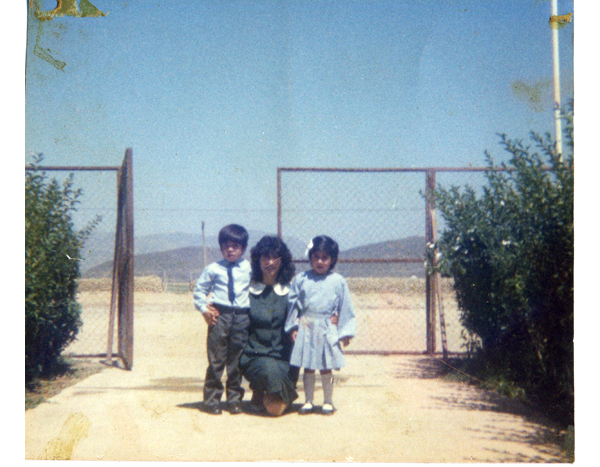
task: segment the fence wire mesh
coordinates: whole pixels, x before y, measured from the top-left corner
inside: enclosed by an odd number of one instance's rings
[[[324,169],[281,168],[278,173],[279,209],[278,229],[281,236],[288,242],[306,244],[314,236],[324,234],[333,238],[341,245],[337,271],[346,277],[352,294],[358,321],[357,335],[348,350],[357,353],[419,353],[427,350],[427,315],[425,254],[426,244],[426,176],[428,172],[437,178],[437,184],[448,187],[469,185],[479,190],[485,179],[482,171],[470,169]],[[444,331],[449,352],[461,352],[463,343],[460,313],[454,295],[451,279],[441,279],[440,295],[435,312],[435,349],[442,349],[442,331]],[[309,269],[308,260],[297,263],[299,271]],[[439,311],[441,306],[444,314],[445,328],[440,327]],[[443,219],[437,219],[437,232],[444,230]],[[294,257],[299,258],[305,253],[296,251]]]
[[[78,293],[76,298],[82,309],[81,317],[82,323],[76,338],[64,351],[64,355],[98,355],[106,353],[108,334],[112,279],[110,275],[100,279],[91,280],[87,279],[91,271],[107,262],[112,262],[114,254],[117,202],[117,168],[108,168],[104,170],[74,170],[54,168],[45,170],[48,181],[54,179],[62,184],[66,178],[73,175],[73,188],[82,190],[76,210],[71,216],[75,230],[83,229],[98,217],[100,220],[92,234],[85,243],[79,258],[72,259],[78,261],[81,277],[78,283]],[[114,342],[118,340],[114,331]]]
[[[420,192],[424,189],[423,174],[418,172],[324,171],[285,171],[281,171],[281,196],[283,236],[309,241],[314,235],[325,234],[336,239],[344,251],[350,250],[355,255],[373,258],[400,258],[403,250],[394,248],[394,244],[382,245],[379,250],[364,249],[363,246],[415,236],[422,235],[425,220],[424,213],[425,201]]]
[[[305,255],[306,244],[316,235],[327,234],[339,242],[341,251],[336,270],[348,279],[358,318],[358,333],[347,351],[361,353],[421,353],[427,349],[426,282],[425,254],[426,242],[426,169],[301,170],[279,169],[277,224],[273,221],[275,209],[246,213],[248,224],[265,226],[271,231],[277,229],[292,251],[299,272],[309,268]],[[84,189],[74,219],[76,228],[82,228],[99,214],[101,221],[86,243],[81,259],[78,302],[82,305],[82,327],[75,342],[65,352],[76,355],[105,354],[108,334],[117,205],[117,179],[115,171],[62,171],[47,172],[60,182],[73,172],[75,187]],[[172,262],[144,264],[144,251],[137,247],[135,292],[191,294],[190,289],[205,264],[200,250],[196,248],[192,263],[181,271],[175,270]],[[463,351],[462,326],[450,279],[441,279],[441,293],[449,352]],[[445,187],[469,185],[479,191],[485,182],[483,171],[468,169],[435,169],[436,183]],[[190,220],[190,210],[147,206],[136,209],[136,223],[150,224],[157,215]],[[233,210],[229,219],[223,220],[228,213],[198,210],[191,213],[191,217],[198,220],[207,219],[211,225],[223,225],[229,221],[238,221],[241,213]],[[219,258],[215,239],[208,238],[208,263]],[[439,315],[435,317],[435,340],[437,350],[442,347]],[[199,245],[200,228],[189,244]],[[443,218],[437,217],[437,231],[444,230]],[[248,245],[253,245],[260,238],[251,238]],[[117,328],[112,339],[117,342]]]

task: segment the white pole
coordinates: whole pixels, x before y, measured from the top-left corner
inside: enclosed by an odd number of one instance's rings
[[[559,57],[559,46],[558,27],[552,27],[553,63],[554,91],[554,113],[555,123],[556,145],[556,150],[562,162],[562,130],[560,110],[561,101],[560,94],[560,80]],[[551,16],[557,16],[557,0],[551,0]]]
[[[207,264],[207,254],[206,250],[205,233],[205,223],[203,220],[201,223],[202,234],[203,254],[203,268],[206,268]]]

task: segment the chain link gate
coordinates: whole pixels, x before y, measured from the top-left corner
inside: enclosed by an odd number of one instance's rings
[[[291,247],[299,272],[310,267],[303,250],[293,245],[306,245],[314,236],[325,234],[335,239],[340,244],[340,253],[336,270],[347,279],[353,298],[358,324],[357,335],[347,349],[348,353],[373,353],[378,354],[411,353],[459,352],[463,344],[459,310],[455,300],[451,279],[428,275],[425,263],[427,244],[433,244],[441,227],[436,219],[434,206],[428,202],[425,193],[436,186],[436,172],[484,172],[481,168],[456,169],[446,168],[345,168],[279,168],[277,172],[278,220],[278,233]],[[461,179],[455,175],[445,178],[452,181]]]
[[[26,170],[37,170],[41,172],[52,172],[52,178],[61,183],[69,176],[73,176],[74,187],[83,190],[73,217],[74,228],[78,230],[84,227],[98,215],[101,219],[82,249],[81,257],[72,259],[80,262],[81,277],[78,282],[77,300],[82,308],[81,318],[82,324],[75,340],[64,350],[64,354],[78,357],[95,356],[106,356],[107,363],[112,363],[113,356],[122,359],[125,368],[131,369],[133,364],[133,195],[132,151],[128,148],[121,166],[26,166]],[[112,258],[112,274],[103,278],[93,279],[86,278],[88,271],[100,266],[108,258]],[[116,341],[116,349],[112,348]]]

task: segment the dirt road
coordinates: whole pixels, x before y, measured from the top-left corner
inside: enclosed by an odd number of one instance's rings
[[[460,383],[447,382],[437,378],[438,362],[432,358],[399,356],[388,357],[347,355],[347,366],[337,373],[334,400],[338,411],[331,417],[318,415],[300,416],[296,413],[301,400],[285,415],[276,419],[248,414],[213,416],[199,410],[205,361],[205,325],[189,303],[174,304],[162,303],[158,297],[151,303],[136,304],[134,369],[130,372],[111,367],[82,381],[25,414],[26,458],[69,458],[74,460],[229,461],[412,462],[568,462],[557,441],[561,437],[521,405]],[[322,393],[317,385],[316,403],[321,400]]]

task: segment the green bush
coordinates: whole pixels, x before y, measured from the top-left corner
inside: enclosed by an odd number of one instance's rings
[[[56,363],[62,350],[75,339],[80,325],[80,307],[75,300],[76,288],[76,280],[79,276],[78,260],[83,243],[100,219],[93,220],[84,230],[76,231],[72,219],[82,190],[74,190],[72,173],[61,185],[54,179],[49,181],[45,173],[36,167],[42,159],[41,155],[36,158],[34,170],[26,171],[25,185],[25,365],[27,381],[51,369]]]
[[[472,349],[475,338],[480,344],[479,356],[498,373],[519,384],[531,396],[567,409],[572,417],[574,387],[573,372],[573,263],[574,255],[573,193],[574,183],[573,156],[573,114],[571,105],[564,114],[566,152],[560,158],[550,135],[542,136],[532,133],[531,138],[541,155],[519,141],[501,135],[501,144],[511,155],[509,162],[498,169],[487,151],[486,185],[479,194],[471,187],[436,188],[434,195],[437,206],[446,221],[446,227],[438,244],[442,257],[441,270],[453,277],[458,302],[462,312],[461,321],[471,337],[467,347]]]

